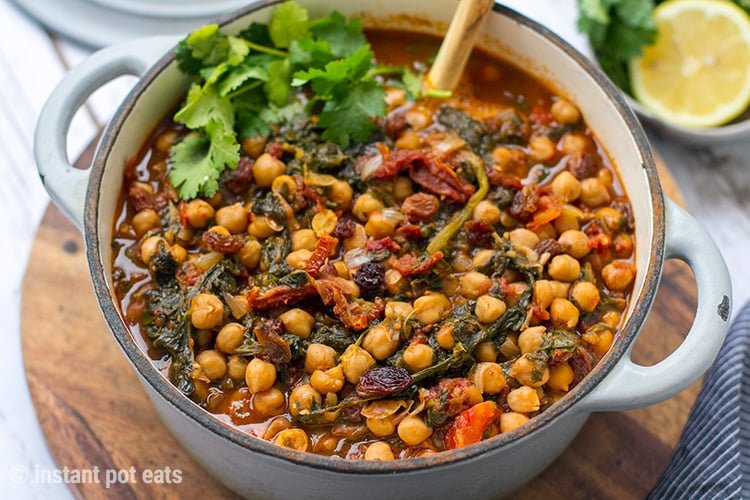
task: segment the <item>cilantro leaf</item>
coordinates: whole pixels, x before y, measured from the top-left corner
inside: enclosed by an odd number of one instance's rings
[[[306,37],[292,42],[289,48],[289,62],[296,68],[321,68],[336,58],[332,52],[328,43],[324,40],[316,40]]]
[[[322,138],[347,147],[351,141],[364,142],[370,138],[375,128],[372,118],[384,115],[386,110],[385,93],[383,86],[372,80],[364,80],[352,84],[342,96],[326,103],[318,121],[318,126],[324,129]]]
[[[351,55],[361,47],[367,43],[362,30],[361,19],[355,18],[347,23],[346,19],[342,14],[337,11],[333,11],[330,15],[315,20],[311,22],[309,27],[310,31],[317,39],[326,41],[330,47],[331,53],[336,57],[343,57]]]
[[[238,34],[239,37],[256,44],[264,46],[271,46],[273,43],[270,37],[267,25],[255,22],[253,22],[245,29]]]
[[[323,69],[313,68],[307,71],[299,71],[295,73],[292,82],[292,86],[302,86],[309,83],[315,93],[325,100],[330,98],[332,90],[338,85],[346,81],[354,81],[363,78],[371,66],[374,55],[369,45],[365,45],[346,58],[335,60],[327,64]]]
[[[228,165],[231,168],[236,168],[239,158],[239,147],[233,132],[225,130],[220,122],[213,120],[204,127],[207,135],[197,134],[188,136],[171,148],[169,178],[172,185],[179,189],[180,197],[184,199],[194,198],[200,194],[209,197],[214,195],[218,189],[218,178]]]
[[[175,114],[174,119],[176,122],[181,123],[193,130],[202,128],[207,126],[212,120],[221,123],[225,130],[232,130],[234,125],[234,110],[232,104],[229,99],[220,95],[216,90],[212,84],[207,84],[202,87],[197,84],[193,84],[189,90],[185,105]]]
[[[308,31],[308,13],[306,9],[299,4],[293,1],[288,1],[278,5],[274,10],[269,23],[268,28],[270,38],[275,46],[281,48],[288,48],[293,41],[306,35]]]
[[[246,63],[235,67],[222,78],[216,86],[218,93],[221,97],[225,97],[230,93],[237,89],[249,80],[253,80],[265,82],[269,79],[268,71],[262,66]]]

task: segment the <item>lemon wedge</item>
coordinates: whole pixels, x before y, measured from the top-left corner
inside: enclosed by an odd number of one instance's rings
[[[671,0],[659,5],[653,12],[659,33],[654,44],[644,47],[642,56],[630,62],[631,83],[635,97],[658,117],[675,124],[691,128],[706,128],[725,124],[745,111],[750,103],[750,17],[740,8],[727,0]]]

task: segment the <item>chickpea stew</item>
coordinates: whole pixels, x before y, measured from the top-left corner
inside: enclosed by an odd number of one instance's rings
[[[347,82],[349,94],[377,86],[383,110],[366,116],[366,132],[338,135],[324,117],[331,105],[352,131],[363,126],[333,104],[337,90],[296,86],[282,105],[242,108],[241,99],[265,90],[274,64],[302,47],[336,47],[310,20],[307,38],[280,44],[272,25],[248,27],[247,44],[266,69],[266,80],[234,82],[235,140],[239,147],[237,165],[216,173],[216,182],[185,192],[186,175],[173,176],[174,169],[198,169],[214,156],[216,119],[202,129],[182,117],[196,91],[210,96],[220,79],[193,87],[183,108],[167,117],[127,167],[120,207],[115,224],[113,276],[122,311],[136,339],[163,372],[185,395],[220,419],[252,435],[288,448],[350,459],[379,460],[406,459],[466,446],[521,427],[577,385],[611,346],[623,317],[635,275],[633,219],[630,206],[611,162],[575,106],[526,73],[477,49],[453,94],[420,90],[420,78],[440,41],[422,34],[390,31],[363,31],[358,23],[333,14],[327,28],[361,35],[360,45],[372,51],[364,78]],[[202,139],[206,157],[186,168],[180,146]],[[240,127],[241,115],[254,108],[259,125]],[[327,66],[354,56],[341,52]],[[212,31],[213,44],[228,39]],[[287,71],[292,82],[305,76]]]

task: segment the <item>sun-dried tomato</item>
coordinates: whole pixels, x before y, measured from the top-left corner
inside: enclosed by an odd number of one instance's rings
[[[528,184],[515,194],[509,210],[511,215],[523,222],[528,222],[539,208],[539,195],[537,187],[535,184]]]
[[[280,160],[284,152],[284,147],[281,143],[275,142],[266,146],[266,152],[270,155]]]
[[[367,242],[365,247],[366,251],[375,253],[387,250],[394,254],[398,253],[401,249],[400,245],[396,242],[389,236],[379,239],[375,240],[371,240]]]
[[[423,236],[420,226],[413,224],[401,224],[396,230],[396,234],[404,238],[415,241],[422,240]]]
[[[211,250],[224,254],[230,254],[238,252],[245,245],[241,237],[236,235],[224,235],[214,231],[207,231],[203,233],[202,238],[203,243]]]
[[[251,186],[253,177],[252,172],[253,161],[250,157],[242,156],[239,161],[236,169],[229,171],[227,180],[224,183],[227,189],[232,193],[236,195],[246,192]]]
[[[594,365],[594,357],[586,350],[579,347],[574,356],[568,360],[574,374],[574,378],[572,383],[570,386],[571,388],[578,384],[591,370]]]
[[[303,177],[299,175],[295,175],[293,178],[295,182],[295,210],[307,206],[308,201],[314,203],[314,211],[317,213],[326,209],[326,199],[310,186],[304,183]]]
[[[287,286],[280,286],[261,292],[258,288],[254,288],[248,296],[248,301],[253,310],[267,310],[290,305],[299,302],[316,294],[316,289],[314,285],[308,283],[299,288],[294,288]]]
[[[430,271],[439,261],[443,259],[444,255],[442,251],[437,251],[427,258],[420,261],[412,254],[408,253],[404,255],[399,259],[393,263],[392,268],[400,272],[405,277],[415,276],[424,274]]]
[[[195,284],[198,280],[205,272],[191,263],[185,263],[177,270],[176,277],[177,282],[183,287],[191,286]]]
[[[412,384],[412,379],[408,371],[404,368],[389,366],[382,366],[370,369],[361,376],[356,386],[356,391],[359,396],[363,398],[376,397],[383,397],[401,392],[409,388]]]
[[[402,203],[401,210],[410,222],[423,221],[430,220],[437,212],[439,208],[439,201],[436,196],[425,193],[416,193],[407,197]]]
[[[494,187],[502,187],[516,191],[520,191],[523,187],[523,184],[520,178],[516,176],[503,173],[494,169],[488,169],[488,182]]]
[[[276,364],[288,364],[292,359],[290,346],[280,335],[283,330],[282,322],[277,318],[263,319],[261,324],[254,328],[254,333],[256,338],[263,349],[255,356],[265,361]]]
[[[549,195],[545,195],[540,198],[537,211],[534,215],[531,221],[527,224],[527,228],[533,231],[539,230],[543,225],[551,222],[559,217],[562,212],[562,202],[557,197]]]
[[[485,221],[477,220],[469,220],[464,224],[464,228],[466,231],[469,242],[475,247],[488,248],[493,246],[493,236],[494,229],[492,225]]]
[[[322,235],[317,241],[311,256],[307,264],[306,271],[312,276],[316,278],[321,274],[321,271],[325,266],[336,247],[338,241],[336,238],[326,235]]]
[[[384,119],[383,126],[384,134],[389,137],[394,139],[400,135],[408,126],[404,112],[395,111],[388,114]]]
[[[460,448],[481,441],[484,434],[498,415],[498,409],[495,401],[485,401],[475,405],[459,414],[451,424],[447,432],[445,441],[447,448],[452,449]]]
[[[382,299],[378,297],[374,302],[368,302],[348,301],[342,285],[334,279],[320,279],[315,282],[315,287],[324,303],[327,305],[333,305],[333,312],[345,325],[357,331],[360,331],[368,327],[370,323],[381,315],[384,309],[384,303]]]

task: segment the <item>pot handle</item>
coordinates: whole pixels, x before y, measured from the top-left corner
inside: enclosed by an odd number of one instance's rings
[[[731,307],[731,284],[728,270],[722,256],[714,242],[696,220],[668,198],[665,205],[666,217],[666,258],[675,258],[686,262],[692,269],[696,280],[698,297],[695,319],[684,340],[672,354],[654,366],[642,366],[634,363],[630,357],[634,342],[623,358],[580,404],[582,411],[616,411],[644,407],[672,397],[687,387],[701,376],[710,366],[717,355],[727,333]]]
[[[117,77],[127,75],[142,76],[153,63],[175,44],[175,38],[159,36],[140,39],[116,45],[100,50],[69,71],[58,84],[44,105],[39,116],[34,137],[34,155],[41,180],[50,196],[62,211],[78,228],[82,231],[85,199],[90,169],[83,170],[72,166],[67,156],[67,136],[73,116],[90,95],[103,85]]]

